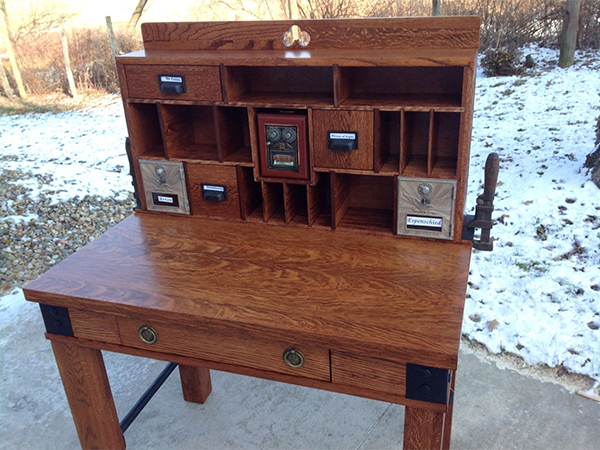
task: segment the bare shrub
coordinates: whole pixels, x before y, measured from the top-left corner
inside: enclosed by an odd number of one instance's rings
[[[78,87],[83,90],[102,90],[112,92],[117,92],[119,88],[115,65],[106,30],[104,27],[74,29],[67,33],[70,57],[75,80]],[[68,93],[68,84],[64,64],[59,31],[53,31],[23,37],[19,43],[18,54],[21,65],[24,82],[29,92],[36,94],[59,91]],[[116,31],[115,36],[120,54],[142,49],[141,40],[134,33],[122,31]]]
[[[504,48],[502,49],[487,49],[481,61],[481,66],[484,72],[488,76],[506,76],[517,75],[523,71],[523,67],[519,61],[521,54],[518,50]]]

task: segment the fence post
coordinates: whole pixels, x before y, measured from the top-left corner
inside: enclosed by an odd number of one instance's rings
[[[68,43],[66,34],[64,26],[61,31],[61,40],[62,44],[65,67],[66,72],[69,85],[72,95],[74,99],[79,99],[79,95],[75,83],[69,56]]]
[[[432,16],[440,16],[441,14],[441,1],[443,0],[432,0]]]

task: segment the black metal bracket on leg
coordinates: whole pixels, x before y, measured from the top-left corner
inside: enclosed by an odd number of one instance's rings
[[[177,363],[169,363],[156,379],[121,421],[120,425],[122,433],[124,433],[138,416],[151,399],[156,393],[168,378],[178,365]]]
[[[407,363],[406,368],[406,398],[434,403],[449,404],[449,387],[452,375],[450,370]]]

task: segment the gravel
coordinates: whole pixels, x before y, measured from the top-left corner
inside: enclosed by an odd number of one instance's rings
[[[7,294],[17,288],[22,287],[77,250],[131,214],[135,203],[131,194],[123,201],[97,196],[76,197],[67,202],[56,203],[52,201],[53,191],[43,191],[34,198],[30,197],[31,189],[15,183],[23,180],[36,181],[39,187],[50,184],[52,180],[52,175],[36,175],[18,170],[0,170],[0,296]]]

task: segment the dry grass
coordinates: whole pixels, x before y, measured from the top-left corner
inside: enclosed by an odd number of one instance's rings
[[[59,113],[76,110],[98,105],[112,100],[117,96],[101,91],[86,91],[77,100],[60,92],[56,92],[48,94],[38,94],[30,95],[26,100],[22,100],[15,96],[12,102],[4,97],[0,96],[0,115],[15,115],[33,113]]]

